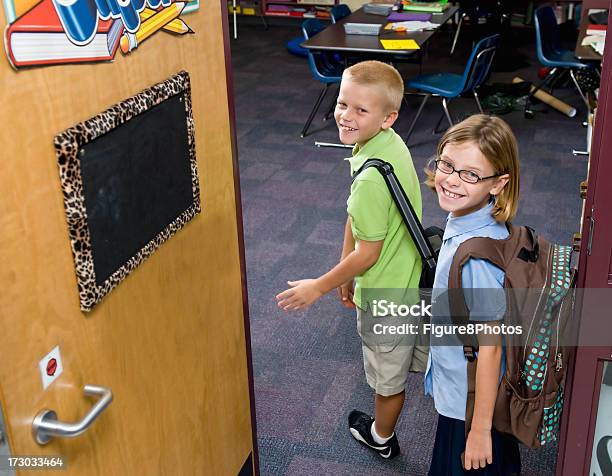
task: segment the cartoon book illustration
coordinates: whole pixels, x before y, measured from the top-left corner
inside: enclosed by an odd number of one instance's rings
[[[53,4],[52,0],[44,0],[5,29],[5,46],[9,60],[15,68],[25,66],[112,60],[115,56],[124,27],[120,19],[98,20],[98,26],[95,34],[90,42],[80,46],[70,41],[66,34]]]

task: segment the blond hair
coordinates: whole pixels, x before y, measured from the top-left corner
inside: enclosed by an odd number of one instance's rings
[[[497,117],[483,114],[477,114],[470,117],[448,129],[441,139],[437,148],[436,159],[440,157],[447,144],[461,144],[469,142],[473,142],[479,149],[492,166],[496,175],[509,174],[509,181],[496,197],[495,203],[491,214],[497,221],[502,222],[510,221],[515,215],[517,210],[520,186],[518,148],[516,139],[511,129],[506,122]],[[431,189],[435,191],[434,179],[436,171],[429,167],[425,169],[427,177],[425,184]]]
[[[378,86],[385,100],[385,108],[386,112],[399,111],[403,97],[404,91],[404,84],[401,75],[394,67],[382,62],[373,60],[358,63],[344,70],[343,78],[348,78],[358,84],[370,86]]]

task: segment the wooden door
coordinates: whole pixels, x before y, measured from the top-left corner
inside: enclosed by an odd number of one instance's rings
[[[561,437],[557,462],[557,476],[596,475],[591,466],[593,445],[603,380],[607,366],[612,360],[612,347],[609,339],[596,345],[583,336],[609,336],[610,324],[609,315],[602,314],[601,309],[610,309],[612,305],[612,294],[606,291],[612,288],[612,190],[609,183],[612,172],[612,136],[610,132],[612,125],[612,49],[609,43],[604,50],[598,105],[595,116],[592,147],[589,161],[587,193],[583,209],[577,287],[595,291],[589,295],[587,290],[584,296],[597,296],[598,300],[584,298],[576,312],[575,318],[580,319],[579,341],[584,344],[576,349],[575,363],[570,376],[565,402]],[[611,2],[590,1],[583,3],[583,9],[612,6]]]
[[[246,305],[239,194],[237,188],[226,7],[224,2],[200,2],[200,10],[184,18],[195,33],[179,37],[159,32],[128,56],[116,55],[115,62],[12,70],[5,58],[0,58],[0,147],[0,356],[0,402],[6,425],[6,434],[12,455],[62,455],[68,464],[62,475],[224,475],[251,474],[253,467],[242,467],[254,451],[254,428]],[[59,132],[181,71],[190,73],[202,212],[137,268],[87,315],[81,312],[52,137]],[[32,419],[43,407],[56,411],[60,421],[78,422],[96,402],[82,392],[87,384],[111,388],[114,400],[84,434],[72,439],[58,438],[41,447],[32,436]],[[38,361],[57,345],[61,352],[64,373],[44,391]]]

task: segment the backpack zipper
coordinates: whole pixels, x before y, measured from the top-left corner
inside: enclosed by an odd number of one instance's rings
[[[522,360],[523,364],[520,370],[521,382],[522,384],[526,378],[526,372],[524,368],[524,363],[525,361],[528,343],[530,339],[534,320],[539,310],[543,294],[548,288],[549,284],[548,277],[548,273],[546,273],[545,281],[540,291],[538,302],[534,311],[534,315],[532,316],[524,347],[523,348],[523,355]],[[550,268],[553,254],[552,252],[555,245],[551,245],[548,250],[547,260],[546,258],[547,266],[546,270]]]
[[[556,358],[555,371],[558,372],[563,368],[563,363],[562,359],[563,357],[561,352],[559,352],[556,354]]]

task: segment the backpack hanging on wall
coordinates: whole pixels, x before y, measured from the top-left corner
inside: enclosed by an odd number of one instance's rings
[[[461,287],[462,266],[471,258],[485,259],[505,272],[506,311],[503,324],[522,327],[522,335],[510,334],[503,336],[506,349],[506,371],[499,386],[493,418],[493,427],[531,448],[539,447],[555,440],[561,420],[566,372],[571,350],[567,340],[573,324],[574,278],[570,264],[572,247],[553,244],[535,234],[533,228],[508,226],[510,235],[502,240],[480,237],[465,240],[456,251],[449,274],[449,297],[453,322],[467,322],[469,313]],[[474,408],[478,342],[476,336],[460,335],[464,345],[464,355],[467,360],[468,392],[465,423],[467,435],[471,426]]]

